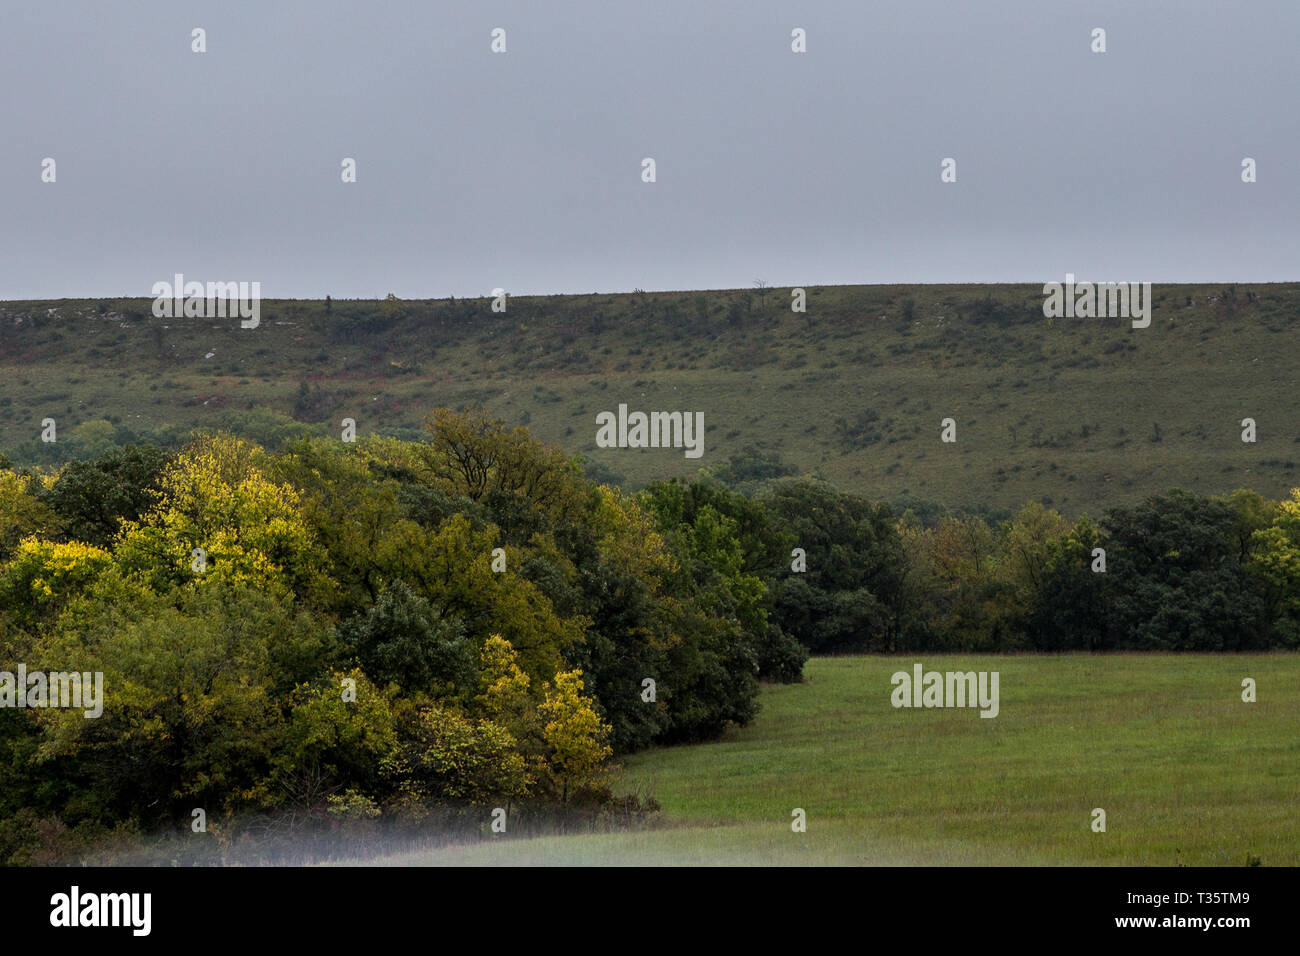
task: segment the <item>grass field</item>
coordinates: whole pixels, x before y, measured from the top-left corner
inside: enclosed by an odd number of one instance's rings
[[[1000,715],[982,720],[975,709],[893,709],[890,674],[911,668],[914,659],[876,656],[814,659],[807,664],[805,684],[765,687],[759,719],[719,742],[651,751],[627,760],[621,786],[649,786],[662,804],[666,827],[635,832],[496,841],[386,858],[380,863],[504,865],[569,864],[1169,865],[1298,865],[1300,856],[1300,655],[1100,655],[923,658],[927,670],[997,670],[1000,675]],[[1241,681],[1249,676],[1258,682],[1258,702],[1241,702]],[[789,821],[796,806],[807,811],[807,833],[793,833]],[[1091,811],[1106,809],[1106,833],[1091,832]]]
[[[49,450],[38,443],[42,419],[55,418],[61,441],[83,439],[92,447],[113,425],[145,436],[165,428],[224,427],[260,440],[291,418],[336,438],[342,417],[355,418],[360,434],[418,428],[430,407],[474,404],[598,464],[630,486],[723,463],[750,445],[775,454],[799,474],[821,473],[840,489],[887,501],[907,497],[959,507],[1013,509],[1035,498],[1071,516],[1137,501],[1175,486],[1210,495],[1247,487],[1278,498],[1300,483],[1300,421],[1294,415],[1300,357],[1300,284],[1252,286],[1156,285],[1150,328],[1133,329],[1127,320],[1043,318],[1041,285],[859,286],[809,288],[807,315],[791,313],[789,289],[512,298],[505,314],[493,314],[488,300],[356,302],[264,301],[259,328],[245,331],[232,319],[154,319],[148,299],[0,303],[0,449],[17,460]],[[705,413],[705,457],[689,460],[679,452],[595,448],[595,415],[621,403],[633,410],[696,410]],[[1258,422],[1258,443],[1242,443],[1240,421],[1249,416]],[[939,442],[941,419],[957,421],[957,443]]]

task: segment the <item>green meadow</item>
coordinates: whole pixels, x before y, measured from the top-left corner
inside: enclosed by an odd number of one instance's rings
[[[926,670],[999,671],[1000,714],[981,719],[977,708],[895,709],[890,702],[892,673],[912,670],[913,658],[870,656],[811,659],[804,684],[765,686],[758,720],[717,742],[652,750],[626,760],[619,788],[649,790],[662,803],[662,821],[648,830],[517,840],[500,837],[469,845],[391,856],[376,862],[399,865],[733,864],[864,865],[1298,865],[1300,854],[1300,655],[1107,655],[922,657]],[[1242,702],[1242,679],[1257,681],[1257,702]],[[1106,810],[1106,832],[1092,832],[1093,808]],[[807,832],[792,832],[791,812],[806,811]]]

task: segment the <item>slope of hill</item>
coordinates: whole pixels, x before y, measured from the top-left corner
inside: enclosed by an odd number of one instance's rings
[[[136,435],[174,440],[192,427],[225,427],[271,443],[303,424],[336,435],[342,418],[354,418],[360,432],[416,430],[431,406],[475,404],[587,458],[600,475],[638,484],[736,461],[735,478],[789,470],[822,475],[842,489],[888,500],[908,498],[997,511],[1037,498],[1068,514],[1091,513],[1175,486],[1216,494],[1246,485],[1275,498],[1300,482],[1300,425],[1295,408],[1300,322],[1300,283],[1253,286],[1157,285],[1150,328],[1135,329],[1124,319],[1045,319],[1041,286],[872,286],[808,288],[807,314],[791,312],[789,289],[510,298],[506,313],[493,313],[490,300],[368,301],[266,300],[258,329],[240,329],[238,319],[153,318],[150,299],[0,302],[0,450],[19,463],[79,453]],[[703,412],[706,431],[703,458],[689,460],[680,449],[597,449],[596,414],[628,409]],[[55,418],[61,447],[40,444],[41,422]],[[940,442],[941,420],[956,420],[957,442]],[[1258,442],[1241,441],[1243,418],[1257,421]]]

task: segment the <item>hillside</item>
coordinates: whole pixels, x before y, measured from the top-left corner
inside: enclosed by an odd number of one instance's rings
[[[1097,512],[1176,485],[1211,495],[1246,485],[1275,498],[1300,482],[1300,424],[1294,410],[1300,345],[1300,283],[1251,286],[1157,285],[1150,328],[1134,330],[1126,319],[1044,319],[1041,286],[870,286],[809,288],[807,315],[791,313],[789,289],[510,298],[506,314],[492,313],[491,300],[381,301],[266,300],[257,329],[243,330],[236,319],[155,319],[149,298],[0,303],[0,450],[18,462],[50,459],[136,436],[174,440],[192,427],[226,427],[266,442],[293,433],[293,420],[335,435],[342,417],[356,418],[359,431],[407,432],[434,406],[474,404],[590,460],[598,475],[638,486],[654,478],[721,466],[732,456],[756,450],[796,472],[821,474],[842,489],[888,500],[905,498],[1000,511],[1037,498],[1069,515]],[[595,415],[628,409],[703,411],[706,430],[704,456],[692,461],[679,450],[597,449]],[[39,444],[41,420],[57,421],[61,447]],[[1258,422],[1258,444],[1242,443],[1240,421],[1249,416]],[[957,443],[940,443],[940,421],[957,420]]]

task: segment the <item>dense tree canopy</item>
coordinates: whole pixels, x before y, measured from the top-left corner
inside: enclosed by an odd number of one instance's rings
[[[734,521],[711,508],[686,536],[622,490],[590,483],[576,461],[476,412],[432,414],[428,442],[367,439],[354,444],[302,438],[277,455],[226,433],[199,437],[173,455],[131,447],[47,474],[0,471],[0,649],[3,667],[104,673],[103,715],[91,720],[70,709],[0,710],[0,772],[12,783],[0,799],[0,818],[24,809],[57,816],[67,825],[179,825],[196,805],[218,813],[314,806],[336,797],[348,806],[402,807],[451,801],[591,799],[600,795],[611,755],[653,743],[712,736],[757,712],[755,633],[765,633],[764,583],[746,572]],[[647,678],[658,692],[643,698]]]
[[[606,799],[611,758],[650,745],[714,737],[755,717],[760,680],[798,681],[809,652],[1229,650],[1300,646],[1300,489],[1280,503],[1243,490],[1219,500],[1177,491],[1074,522],[1035,502],[1004,522],[930,509],[902,513],[806,479],[779,479],[752,498],[709,476],[655,483],[635,494],[588,479],[579,461],[477,411],[431,414],[426,441],[368,437],[353,443],[298,437],[275,453],[228,434],[204,434],[173,453],[147,447],[112,448],[94,460],[26,472],[0,466],[0,671],[103,673],[102,714],[91,720],[71,708],[0,708],[0,859],[24,859],[38,821],[77,829],[182,827],[195,806],[217,815],[319,808],[365,816],[500,802],[564,805]]]

